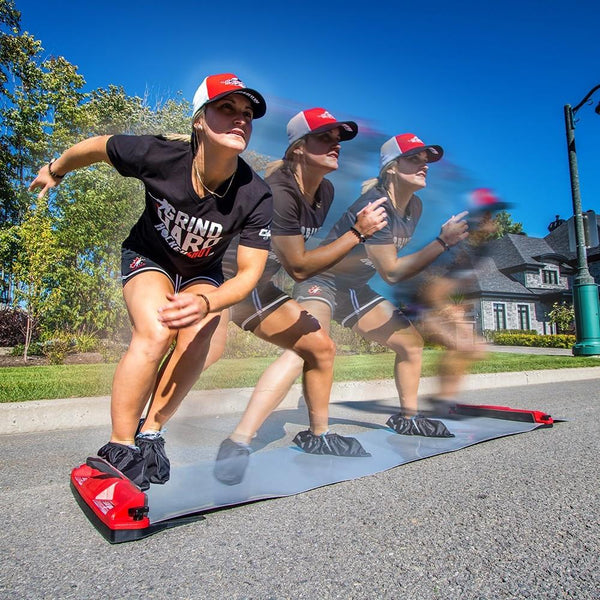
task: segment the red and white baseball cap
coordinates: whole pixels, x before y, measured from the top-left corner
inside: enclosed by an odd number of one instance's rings
[[[309,134],[321,133],[335,128],[339,128],[341,141],[349,140],[355,137],[358,132],[358,127],[356,123],[352,121],[337,121],[334,116],[325,109],[317,107],[305,110],[300,112],[290,119],[287,125],[287,132],[289,145]]]
[[[407,133],[393,136],[381,146],[380,157],[380,169],[383,169],[387,164],[401,156],[410,156],[426,150],[428,157],[428,162],[435,162],[441,159],[443,155],[443,150],[441,146],[437,145],[425,145],[423,141],[415,135],[411,133]]]
[[[234,93],[242,94],[249,98],[253,105],[254,120],[261,117],[266,113],[266,103],[262,95],[255,90],[247,88],[245,84],[233,73],[220,74],[207,76],[202,82],[196,91],[193,100],[193,116],[204,106],[209,103],[217,100],[229,94]]]
[[[495,193],[494,191],[488,188],[478,188],[471,191],[468,196],[468,208],[470,216],[478,216],[487,212],[493,212],[505,210],[513,206],[512,204],[501,200]]]

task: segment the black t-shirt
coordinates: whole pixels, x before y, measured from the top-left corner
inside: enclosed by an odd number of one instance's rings
[[[386,197],[387,201],[382,205],[387,213],[387,226],[367,239],[365,244],[357,244],[346,256],[327,271],[327,275],[332,275],[350,287],[357,288],[367,283],[376,273],[376,268],[366,253],[365,245],[385,245],[392,244],[400,251],[411,239],[422,213],[422,205],[420,200],[417,196],[413,195],[408,204],[404,215],[400,215],[395,209],[387,193],[383,188],[377,186],[372,188],[355,201],[333,227],[322,244],[328,244],[337,239],[351,228],[356,223],[356,216],[369,202],[373,202],[382,197]]]
[[[270,249],[270,224],[272,216],[272,198],[269,187],[240,157],[231,187],[222,199],[210,193],[201,199],[195,192],[192,183],[193,154],[189,143],[172,141],[156,136],[137,136],[117,135],[109,138],[107,145],[108,158],[121,175],[141,179],[145,188],[145,209],[122,246],[146,256],[164,267],[185,277],[193,276],[219,268],[224,254],[232,238],[239,233],[241,245],[262,249]],[[228,179],[216,192],[223,194],[230,183]]]
[[[334,198],[334,189],[332,184],[328,179],[323,179],[316,192],[313,206],[309,203],[301,192],[293,174],[287,167],[282,167],[265,179],[272,191],[273,197],[273,219],[271,228],[273,236],[293,236],[302,235],[305,242],[318,232],[325,220]],[[282,266],[275,252],[270,250],[266,266],[260,281],[265,282],[270,280],[279,270]],[[233,244],[228,250],[224,259],[224,268],[228,277],[234,273],[235,246]]]

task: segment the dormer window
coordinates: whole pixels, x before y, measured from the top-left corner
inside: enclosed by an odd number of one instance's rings
[[[558,271],[549,269],[542,269],[542,282],[545,284],[558,285]]]

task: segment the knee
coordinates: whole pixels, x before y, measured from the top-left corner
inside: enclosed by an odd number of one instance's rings
[[[225,348],[225,336],[216,335],[216,331],[219,323],[219,318],[214,318],[209,321],[190,326],[180,331],[177,336],[177,341],[174,352],[179,355],[184,356],[200,357],[207,354],[209,350],[215,354],[222,353]]]
[[[141,331],[134,331],[130,345],[128,350],[142,354],[149,360],[161,360],[168,351],[176,336],[176,332],[164,327],[160,326],[152,330],[140,332]]]
[[[420,360],[422,356],[424,344],[423,338],[416,330],[409,333],[394,336],[388,345],[398,356],[404,360]]]
[[[298,349],[297,352],[303,358],[305,362],[309,362],[315,364],[332,364],[335,358],[336,348],[335,344],[328,334],[322,329],[310,335],[310,343],[303,349]]]

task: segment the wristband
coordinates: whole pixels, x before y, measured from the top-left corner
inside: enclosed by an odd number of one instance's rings
[[[59,180],[63,179],[65,175],[60,175],[52,171],[52,166],[56,159],[52,159],[48,164],[48,169],[49,173],[53,179],[55,179]]]
[[[450,246],[440,237],[438,235],[435,239],[443,246],[445,252],[450,250]]]
[[[361,233],[354,227],[350,227],[350,231],[355,234],[358,238],[359,239],[359,243],[363,243],[366,241],[366,237]]]
[[[206,314],[210,313],[211,307],[210,308],[210,303],[206,295],[202,294],[197,294],[197,296],[204,300],[204,301],[206,305]]]

